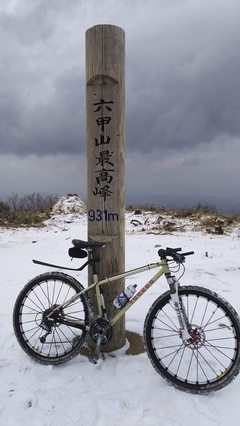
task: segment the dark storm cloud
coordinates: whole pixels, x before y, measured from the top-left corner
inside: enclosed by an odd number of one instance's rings
[[[127,119],[130,125],[129,134],[131,140],[137,140],[139,148],[146,151],[150,149],[159,147],[170,148],[193,147],[202,142],[208,143],[224,135],[231,137],[240,136],[240,54],[240,28],[239,24],[240,12],[240,4],[230,0],[228,4],[221,2],[204,2],[205,8],[195,7],[196,2],[187,2],[189,9],[186,15],[187,9],[170,14],[161,28],[156,27],[154,37],[150,29],[150,35],[144,40],[140,40],[139,47],[130,59],[130,67],[129,91],[133,86],[130,115]],[[138,60],[139,67],[136,66]]]
[[[34,8],[24,15],[18,15],[2,13],[0,18],[1,48],[0,80],[5,82],[0,89],[0,153],[5,154],[27,155],[33,153],[40,155],[69,152],[79,152],[79,139],[84,141],[85,126],[84,69],[83,59],[84,55],[83,48],[77,56],[73,49],[80,50],[77,37],[73,43],[67,29],[63,24],[63,17],[69,3],[65,1],[57,2],[61,7],[53,7],[56,2],[45,2],[39,1]]]
[[[53,95],[52,99],[48,101],[47,105],[36,105],[31,114],[32,125],[28,128],[27,140],[34,141],[34,152],[40,156],[47,152],[51,154],[66,153],[72,153],[79,152],[80,148],[85,151],[85,102],[83,86],[82,86],[78,68],[74,67],[66,71],[56,78],[53,87]],[[26,145],[25,149],[27,153],[31,147]]]
[[[235,0],[225,1],[218,0],[196,2],[192,1],[121,1],[117,3],[105,0],[101,2],[51,1],[39,0],[33,3],[28,0],[10,13],[2,12],[0,18],[1,54],[0,71],[0,154],[28,155],[32,153],[40,156],[50,154],[83,152],[85,148],[85,87],[84,40],[86,28],[99,23],[110,23],[121,26],[126,31],[126,144],[128,151],[154,152],[171,148],[182,150],[196,146],[201,143],[209,143],[225,136],[231,139],[240,135],[240,54],[240,2]]]

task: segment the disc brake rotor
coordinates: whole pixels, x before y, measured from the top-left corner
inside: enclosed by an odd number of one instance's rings
[[[190,348],[195,350],[200,348],[204,345],[206,338],[205,334],[202,328],[196,325],[192,324],[189,333],[191,337],[185,343],[186,346]]]

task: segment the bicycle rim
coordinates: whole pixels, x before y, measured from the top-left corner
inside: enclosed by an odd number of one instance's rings
[[[158,299],[150,309],[145,322],[144,333],[146,349],[155,369],[165,378],[179,388],[183,390],[195,393],[204,393],[220,389],[230,383],[239,372],[240,362],[239,342],[240,338],[240,325],[238,315],[228,302],[209,290],[199,287],[183,287],[178,290],[189,326],[189,332],[192,337],[183,343],[175,309],[168,291]]]
[[[50,273],[43,274],[29,282],[23,289],[19,295],[15,305],[13,317],[15,334],[21,346],[27,354],[36,359],[37,361],[48,364],[59,364],[67,361],[77,354],[80,347],[84,344],[86,336],[86,325],[89,321],[89,314],[90,302],[87,296],[83,295],[69,306],[63,309],[53,322],[49,335],[46,325],[43,320],[44,316],[55,306],[56,307],[60,305],[83,289],[80,283],[71,277],[61,273]],[[59,318],[71,321],[81,321],[82,325],[81,329],[68,325],[60,323]]]

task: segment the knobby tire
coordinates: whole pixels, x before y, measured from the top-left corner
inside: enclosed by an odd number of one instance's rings
[[[179,287],[179,293],[188,326],[188,330],[192,337],[187,342],[182,340],[175,308],[168,291],[159,297],[150,308],[144,324],[144,342],[147,353],[156,371],[177,388],[191,393],[204,394],[221,389],[227,385],[238,375],[240,368],[240,321],[237,313],[229,303],[215,293],[205,288],[194,286]]]
[[[80,348],[83,346],[86,340],[87,332],[86,326],[89,324],[92,310],[91,303],[88,295],[83,294],[73,303],[61,311],[58,318],[56,317],[51,328],[51,332],[45,338],[45,342],[41,342],[47,330],[42,327],[44,315],[55,306],[62,304],[71,297],[83,290],[83,286],[74,278],[66,274],[59,272],[50,272],[38,276],[27,283],[20,293],[14,306],[13,315],[13,325],[15,334],[20,345],[26,353],[40,363],[54,365],[61,364],[68,361],[79,353]],[[74,321],[82,320],[83,325],[81,329],[77,328],[61,323],[61,319],[65,320],[67,318]]]

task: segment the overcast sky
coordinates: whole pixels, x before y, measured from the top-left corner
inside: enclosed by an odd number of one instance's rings
[[[126,156],[126,192],[128,200],[136,194],[152,194],[153,198],[164,193],[199,194],[200,199],[205,195],[240,195],[240,0],[17,0],[1,0],[0,5],[0,200],[14,192],[22,195],[36,191],[63,195],[70,192],[77,192],[82,198],[86,197],[85,108],[85,31],[96,24],[111,24],[124,28],[126,40],[126,101],[125,114]]]

